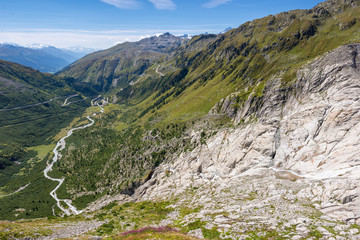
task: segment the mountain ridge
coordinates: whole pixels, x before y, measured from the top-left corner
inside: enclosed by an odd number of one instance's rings
[[[8,43],[0,44],[0,59],[2,60],[14,62],[31,67],[40,71],[45,72],[54,73],[59,70],[70,64],[80,58],[86,54],[80,53],[76,53],[72,51],[60,49],[52,46],[30,47],[21,46]]]
[[[159,36],[155,36],[143,39],[136,42],[126,42],[115,46],[109,49],[90,54],[61,70],[56,74],[62,77],[72,77],[81,81],[88,82],[92,82],[99,86],[97,89],[101,91],[106,91],[113,87],[123,87],[128,85],[133,80],[135,76],[141,75],[149,66],[166,55],[178,46],[187,41],[187,38],[183,37],[177,37],[168,33],[166,33]],[[95,71],[97,75],[92,75]]]

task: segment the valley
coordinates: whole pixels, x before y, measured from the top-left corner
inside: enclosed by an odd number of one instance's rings
[[[327,0],[310,9],[284,12],[251,21],[221,34],[201,34],[189,38],[166,33],[137,41],[121,43],[109,49],[90,54],[69,65],[54,75],[41,73],[30,68],[0,60],[0,238],[7,239],[291,239],[360,239],[360,188],[359,181],[360,87],[360,0]]]
[[[70,200],[66,199],[59,199],[57,196],[56,191],[60,188],[64,181],[64,178],[59,179],[53,178],[48,175],[48,173],[52,171],[53,165],[61,158],[61,154],[59,152],[63,150],[65,148],[66,144],[65,139],[71,136],[73,132],[79,130],[87,128],[91,126],[95,123],[93,119],[92,120],[90,116],[87,116],[87,118],[90,122],[90,123],[82,126],[70,129],[65,137],[61,138],[56,145],[56,146],[53,151],[54,155],[54,156],[50,164],[45,168],[44,173],[45,178],[46,178],[52,181],[56,181],[59,182],[55,189],[50,192],[50,194],[54,199],[57,203],[56,205],[60,208],[59,209],[67,215],[69,215],[73,214],[77,215],[81,213],[81,211],[79,211],[72,205]],[[94,105],[93,101],[99,98],[100,97],[98,97],[92,100],[91,101],[92,105],[99,106],[100,110],[101,110],[100,113],[103,113],[104,110],[103,110],[102,106],[97,103],[96,101]],[[63,106],[65,106],[71,104],[71,102],[67,103],[70,97],[69,97],[64,100]],[[61,202],[64,202],[68,207],[68,209],[65,208],[61,206]],[[93,113],[92,116],[96,116],[96,113]],[[72,95],[72,97],[76,96],[78,95]]]

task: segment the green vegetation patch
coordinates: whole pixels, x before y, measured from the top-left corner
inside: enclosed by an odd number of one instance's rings
[[[166,218],[168,214],[174,210],[174,209],[170,207],[170,202],[166,201],[158,202],[144,201],[146,202],[130,202],[120,205],[113,203],[105,207],[98,213],[93,217],[96,219],[101,221],[106,220],[108,221],[98,228],[94,234],[105,235],[112,235],[126,231],[128,229],[137,229],[145,227],[150,225],[159,224],[160,221]]]
[[[27,238],[36,238],[40,236],[46,236],[50,235],[53,231],[51,228],[51,224],[48,222],[44,220],[36,220],[34,221],[11,222],[6,222],[0,221],[0,239],[22,239],[26,237]]]
[[[146,227],[148,228],[145,228],[133,231],[126,232],[122,234],[119,236],[115,236],[114,239],[123,240],[141,240],[156,239],[173,240],[177,240],[181,239],[186,240],[195,240],[198,238],[191,237],[185,234],[179,232],[174,229],[163,227],[154,228],[150,227]]]

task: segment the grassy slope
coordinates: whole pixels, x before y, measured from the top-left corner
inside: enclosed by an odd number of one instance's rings
[[[164,100],[165,104],[157,111],[157,115],[165,116],[160,124],[176,121],[182,121],[205,115],[220,99],[225,97],[232,92],[240,92],[242,99],[246,99],[252,91],[260,95],[266,82],[275,76],[282,78],[284,84],[290,84],[298,70],[307,63],[329,51],[346,44],[360,42],[360,7],[348,9],[344,12],[330,17],[326,16],[315,18],[314,13],[306,14],[302,11],[296,11],[285,13],[256,20],[231,31],[221,38],[216,40],[197,53],[198,57],[192,60],[194,53],[190,52],[185,58],[188,62],[181,65],[189,65],[189,58],[193,64],[190,67],[189,74],[178,84],[173,86],[174,90],[180,85],[188,85],[179,97],[170,96]],[[140,104],[144,107],[152,107],[156,101],[149,98]],[[288,25],[282,31],[272,31],[283,24]],[[311,26],[317,30],[313,33],[305,33]],[[154,113],[148,112],[144,118],[149,119]],[[242,52],[239,52],[243,45],[247,45]],[[290,16],[295,16],[295,20],[289,20]],[[136,98],[129,101],[136,102]],[[275,23],[269,26],[270,21]],[[299,38],[293,35],[300,34]],[[210,71],[211,77],[207,78]]]
[[[179,46],[184,39],[167,34],[164,34],[158,37],[154,37],[143,39],[137,42],[126,42],[115,46],[109,49],[90,54],[70,65],[56,74],[63,77],[72,77],[80,81],[90,83],[97,89],[103,91],[108,91],[111,89],[121,88],[126,86],[147,69],[152,66],[156,61],[169,54],[173,48]]]
[[[231,239],[226,237],[231,235],[248,239],[288,239],[296,235],[296,224],[293,224],[289,227],[283,227],[279,224],[278,229],[268,228],[267,224],[249,224],[249,228],[245,230],[240,228],[234,232],[228,229],[219,226],[220,224],[213,220],[218,216],[228,216],[230,213],[225,212],[209,213],[202,218],[195,215],[205,210],[203,206],[195,206],[191,204],[193,202],[191,196],[197,189],[189,189],[185,194],[184,199],[171,199],[167,201],[155,201],[133,202],[122,203],[114,202],[90,214],[63,218],[52,217],[48,219],[25,220],[20,220],[12,223],[0,221],[0,238],[8,239],[12,237],[18,237],[35,236],[38,234],[41,236],[50,234],[55,231],[66,232],[68,225],[72,224],[76,225],[88,221],[98,221],[103,223],[99,227],[77,237],[77,239],[93,239],[95,235],[105,239],[198,239],[186,235],[191,231],[196,230],[201,231],[205,239]],[[309,229],[312,229],[304,236],[304,240],[314,237],[319,240],[324,235],[317,230],[318,223],[322,216],[311,204],[308,208],[308,213],[314,221],[309,223]],[[343,231],[332,229],[334,236],[339,235],[345,235],[339,231]],[[254,220],[240,218],[239,221],[253,222]],[[360,228],[356,223],[350,226],[355,230]],[[339,226],[345,225],[341,222],[331,222]],[[251,202],[252,199],[245,200]]]

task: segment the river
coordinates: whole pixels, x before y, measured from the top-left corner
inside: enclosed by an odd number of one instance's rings
[[[92,126],[95,122],[90,116],[87,116],[87,119],[91,122],[87,124],[82,126],[70,129],[65,137],[64,137],[57,142],[56,146],[53,151],[54,155],[52,159],[48,164],[44,171],[44,174],[45,178],[49,179],[49,180],[58,182],[58,184],[50,193],[51,197],[53,197],[57,203],[55,204],[65,213],[63,214],[69,215],[73,214],[77,215],[83,212],[79,210],[78,211],[76,207],[72,205],[72,201],[69,199],[59,199],[57,196],[56,192],[60,187],[63,183],[65,179],[65,177],[61,178],[54,178],[49,176],[48,173],[52,171],[53,166],[57,161],[61,159],[62,156],[60,152],[65,148],[66,144],[65,140],[73,134],[73,132],[82,129]],[[93,104],[95,105],[99,106],[100,110],[100,113],[103,113],[104,111],[103,107],[96,102]],[[91,103],[95,100],[99,98],[99,96],[95,99],[93,99]],[[92,116],[98,115],[97,114],[97,113],[92,114]],[[62,202],[66,204],[62,204],[62,203]]]

